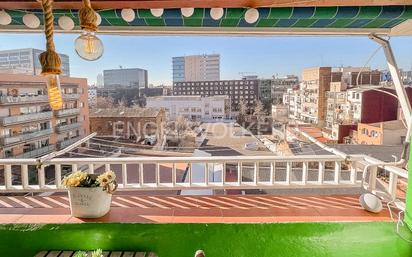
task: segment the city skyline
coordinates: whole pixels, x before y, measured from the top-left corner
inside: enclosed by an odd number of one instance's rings
[[[158,85],[163,84],[172,85],[172,57],[199,54],[221,54],[221,79],[241,79],[242,73],[255,74],[263,78],[269,78],[275,75],[283,76],[289,74],[301,75],[303,69],[308,67],[325,66],[363,66],[378,47],[375,43],[364,37],[324,37],[320,38],[312,37],[228,37],[150,36],[100,36],[105,45],[105,52],[102,58],[94,62],[87,62],[82,60],[75,54],[73,44],[76,34],[69,35],[56,34],[56,47],[59,52],[70,57],[70,66],[72,77],[87,77],[89,85],[96,83],[96,76],[105,69],[112,69],[121,66],[125,68],[140,68],[148,70],[149,76],[148,84]],[[21,48],[44,48],[44,36],[40,34],[25,35],[21,34],[0,34],[3,39],[0,45],[0,50],[8,50],[12,44],[14,49]],[[399,67],[407,70],[411,70],[412,58],[410,47],[412,39],[405,37],[400,37],[391,39]],[[382,51],[378,51],[367,66],[376,69],[387,69],[386,62]],[[120,45],[131,45],[127,50],[118,46]]]

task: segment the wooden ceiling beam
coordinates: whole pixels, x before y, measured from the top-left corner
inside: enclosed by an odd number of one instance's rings
[[[138,9],[161,8],[176,8],[187,7],[204,8],[221,7],[225,8],[260,7],[314,7],[337,6],[374,6],[397,5],[412,5],[412,0],[131,0],[127,1],[121,0],[91,0],[93,7],[97,9],[116,9],[129,8]],[[8,1],[0,0],[0,9],[41,9],[40,4],[35,0],[20,0]],[[74,0],[70,1],[66,0],[55,0],[54,7],[56,9],[80,9],[82,5],[82,0]]]

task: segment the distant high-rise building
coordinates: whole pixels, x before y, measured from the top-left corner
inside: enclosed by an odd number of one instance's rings
[[[104,78],[102,73],[100,73],[97,75],[96,82],[96,87],[101,88],[104,86]]]
[[[122,69],[112,69],[103,71],[104,85],[105,88],[122,87],[133,87],[144,88],[148,86],[148,74],[147,70],[142,69],[138,68],[129,68],[125,69],[121,68]]]
[[[19,74],[33,75],[37,75],[41,74],[42,68],[39,60],[39,56],[44,50],[29,48],[24,49],[15,49],[0,51],[0,73]],[[61,61],[62,76],[70,76],[69,56],[63,54],[59,54]]]
[[[204,54],[202,55],[198,55],[175,57],[172,58],[173,68],[173,82],[196,81],[213,81],[220,80],[220,54]]]

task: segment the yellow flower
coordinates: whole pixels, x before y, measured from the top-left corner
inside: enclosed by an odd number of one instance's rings
[[[98,176],[97,179],[96,179],[100,186],[104,187],[111,183],[115,180],[116,176],[114,172],[112,171],[108,171]]]
[[[63,179],[62,184],[66,187],[76,187],[80,185],[82,181],[84,181],[87,177],[87,172],[77,171],[72,173],[68,176],[67,176]]]

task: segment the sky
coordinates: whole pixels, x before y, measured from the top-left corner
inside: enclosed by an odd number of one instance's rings
[[[70,34],[55,34],[56,50],[70,56],[71,77],[87,77],[90,85],[95,83],[97,75],[105,69],[122,68],[142,68],[148,70],[149,84],[158,85],[162,84],[171,85],[172,77],[172,56],[178,56],[208,53],[217,53],[221,55],[221,79],[240,79],[243,72],[247,75],[255,74],[263,78],[269,78],[274,75],[283,76],[289,74],[301,75],[303,69],[308,67],[325,66],[337,67],[342,66],[364,66],[368,60],[379,46],[374,42],[365,37],[287,37],[283,36],[263,37],[223,37],[201,36],[135,36],[99,35],[104,44],[104,54],[99,60],[91,62],[85,61],[76,55],[73,42],[78,35]],[[0,50],[23,48],[32,48],[45,49],[45,44],[44,34],[0,34]],[[400,68],[411,70],[412,64],[412,37],[397,37],[391,39],[392,46]],[[376,69],[387,69],[383,51],[379,50],[373,57],[367,66]]]

